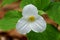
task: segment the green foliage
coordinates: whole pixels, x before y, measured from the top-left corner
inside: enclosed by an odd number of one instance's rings
[[[9,4],[18,0],[4,0],[2,4],[2,5]]]
[[[45,11],[47,12],[49,17],[55,21],[56,23],[60,24],[60,2],[54,2],[56,3],[52,3],[51,9],[50,7],[49,10]],[[58,36],[56,36],[57,39],[55,40],[60,40],[60,33],[59,31]],[[55,32],[57,31],[52,31]],[[53,33],[53,35],[54,35],[54,34]]]
[[[38,10],[38,14],[41,15],[46,14],[43,10]]]
[[[0,20],[0,29],[9,30],[14,29],[16,26],[17,21],[22,17],[21,13],[17,11],[12,10],[12,11],[7,12],[4,18]]]
[[[47,27],[47,29],[42,33],[36,33],[31,31],[28,35],[27,33],[27,35],[29,39],[30,40],[57,40],[57,38],[59,34],[59,33],[53,26],[48,24]]]
[[[21,9],[22,8],[26,5],[31,4],[35,5],[38,9],[44,9],[50,4],[50,0],[22,0],[21,4],[20,5]]]
[[[46,11],[48,14],[50,18],[51,18],[59,24],[60,24],[59,20],[60,22],[60,2],[56,2],[51,4],[53,5]]]
[[[27,5],[27,4],[34,4],[38,8],[41,14],[40,8],[41,10],[45,10],[45,8],[47,8],[46,12],[50,18],[54,20],[56,23],[60,24],[60,2],[53,2],[53,3],[50,3],[50,1],[49,0],[22,0],[20,7],[23,8],[25,5]],[[43,33],[36,33],[32,31],[29,33],[27,34],[28,40],[60,40],[60,32],[57,31],[57,29],[54,28],[55,27],[49,24],[47,24],[47,29]],[[15,28],[16,24],[19,18],[20,19],[22,17],[22,14],[20,14],[20,12],[12,10],[6,13],[5,17],[2,19],[0,20],[0,29],[9,30]],[[11,2],[14,2],[12,0],[9,0],[8,4],[11,1]],[[5,1],[5,3],[2,4],[5,4],[7,1]],[[14,0],[15,1],[15,0]]]

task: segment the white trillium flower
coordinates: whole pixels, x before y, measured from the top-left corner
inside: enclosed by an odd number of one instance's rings
[[[43,32],[46,28],[46,23],[42,16],[38,15],[38,11],[36,7],[34,5],[30,4],[26,6],[23,8],[22,15],[24,16],[20,19],[18,21],[16,25],[16,28],[18,32],[22,34],[26,34],[30,32],[31,30],[38,33],[39,32]]]

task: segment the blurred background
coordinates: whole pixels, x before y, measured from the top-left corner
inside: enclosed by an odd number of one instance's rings
[[[48,16],[55,21],[57,23],[60,25],[60,0],[20,0],[18,1],[18,0],[0,0],[0,17],[2,14],[5,14],[4,17],[2,19],[0,19],[0,29],[2,29],[6,31],[8,30],[14,29],[16,27],[16,24],[19,19],[22,17],[22,14],[21,14],[22,12],[19,12],[17,9],[20,9],[21,8],[23,9],[23,7],[28,4],[32,4],[35,5],[38,8],[38,10],[42,10],[48,14]],[[47,24],[47,27],[46,30],[43,33],[36,33],[32,31],[30,33],[27,34],[28,40],[60,40],[60,32],[56,28],[54,28],[55,27],[49,24]],[[18,5],[19,4],[19,7],[18,6],[16,6],[16,11],[15,8],[12,6],[12,2],[14,6],[15,4]],[[6,6],[6,5],[10,5],[10,6]],[[21,1],[20,3],[17,2]],[[5,8],[5,7],[8,7],[8,8]],[[16,3],[13,2],[16,2]],[[10,9],[10,8],[12,8]],[[8,10],[10,10],[8,11]],[[10,5],[11,4],[11,5]],[[5,8],[5,9],[4,8]],[[14,9],[14,10],[13,9]]]

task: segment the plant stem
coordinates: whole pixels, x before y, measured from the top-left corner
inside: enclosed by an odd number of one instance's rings
[[[43,14],[42,16],[45,20],[47,23],[52,25],[60,31],[60,25],[56,23],[56,22],[49,18],[50,17],[46,14]]]

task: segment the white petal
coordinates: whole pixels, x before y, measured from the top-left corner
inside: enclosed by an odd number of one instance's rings
[[[30,32],[31,30],[31,28],[30,28],[28,23],[27,22],[24,18],[21,18],[16,25],[16,30],[21,34],[25,34]]]
[[[38,11],[36,7],[34,5],[30,4],[28,5],[26,5],[23,9],[22,14],[24,17],[33,16],[38,16]]]
[[[36,32],[43,32],[46,28],[46,23],[44,19],[40,16],[39,19],[36,20],[36,23],[35,21],[31,27],[32,30]]]
[[[42,16],[39,16],[37,20],[37,22],[43,26],[44,27],[46,27],[46,22]]]

